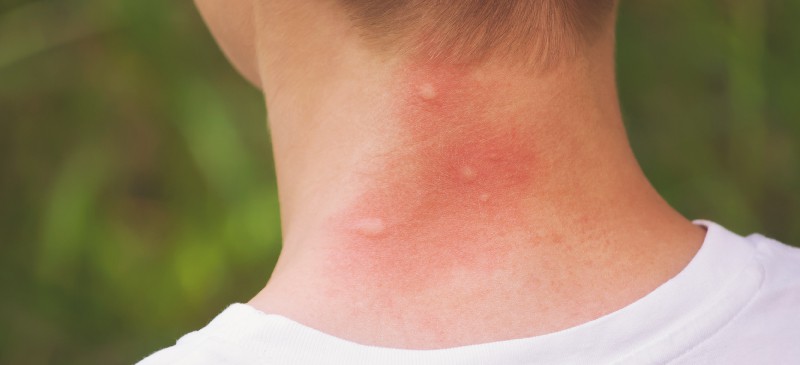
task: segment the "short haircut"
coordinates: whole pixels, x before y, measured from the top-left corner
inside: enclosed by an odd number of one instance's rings
[[[575,53],[594,38],[606,25],[615,5],[615,0],[337,0],[344,7],[369,45],[389,54],[414,54],[436,60],[444,60],[456,63],[465,63],[483,60],[490,56],[509,57],[524,63],[549,63]]]

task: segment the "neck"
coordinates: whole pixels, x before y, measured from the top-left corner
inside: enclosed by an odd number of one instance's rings
[[[250,303],[267,312],[281,314],[334,335],[365,344],[395,347],[426,348],[446,347],[538,335],[583,323],[635,301],[679,272],[696,252],[704,234],[669,207],[646,181],[628,146],[616,99],[611,51],[609,47],[596,58],[577,58],[536,74],[487,63],[478,66],[450,65],[416,61],[378,62],[354,51],[329,62],[315,71],[303,71],[315,83],[265,76],[264,81],[278,172],[285,247],[269,285]]]

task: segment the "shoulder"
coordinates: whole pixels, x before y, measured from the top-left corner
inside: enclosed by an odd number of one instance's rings
[[[238,363],[229,358],[237,353],[231,352],[221,349],[222,343],[205,334],[202,330],[187,334],[182,337],[172,346],[160,350],[150,355],[135,365],[196,365],[229,364]]]
[[[744,239],[752,245],[756,260],[763,274],[760,286],[748,303],[730,322],[716,333],[710,335],[707,340],[699,344],[682,359],[686,363],[720,363],[741,364],[760,363],[787,364],[800,359],[800,348],[796,342],[800,335],[800,248],[796,248],[758,234],[753,234]]]
[[[800,248],[790,246],[759,234],[754,234],[745,238],[753,244],[758,254],[758,258],[764,269],[766,275],[765,279],[768,290],[785,291],[797,291],[800,287]]]
[[[138,363],[136,365],[177,365],[248,364],[268,362],[272,363],[274,346],[281,341],[275,334],[280,333],[284,324],[279,321],[243,304],[233,304],[227,308],[202,329],[189,333],[180,338],[177,343],[154,353]]]
[[[754,299],[749,312],[754,321],[758,320],[781,332],[791,332],[795,339],[800,337],[800,248],[793,247],[763,236],[757,234],[746,237],[748,241],[752,242],[756,250],[758,261],[761,265],[764,273],[763,283],[757,295]]]

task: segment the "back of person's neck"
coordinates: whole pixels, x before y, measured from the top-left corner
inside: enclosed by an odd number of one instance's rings
[[[393,347],[436,348],[538,335],[582,323],[631,303],[676,274],[688,263],[702,240],[702,232],[670,208],[647,183],[628,146],[617,103],[611,50],[599,59],[577,57],[546,70],[524,73],[513,67],[496,67],[491,63],[469,66],[426,61],[372,62],[357,50],[326,61],[309,61],[304,72],[290,72],[262,75],[269,111],[280,188],[285,250],[268,286],[250,303],[264,311],[280,314],[338,336],[363,343]]]

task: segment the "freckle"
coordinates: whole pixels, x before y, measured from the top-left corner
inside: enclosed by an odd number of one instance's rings
[[[369,237],[376,237],[382,235],[385,231],[385,225],[382,219],[376,218],[366,218],[360,220],[355,223],[354,228],[359,234]]]
[[[426,100],[430,100],[436,97],[437,93],[433,85],[429,83],[423,83],[425,84],[420,85],[418,89],[418,93],[420,97]]]
[[[477,173],[473,167],[469,166],[465,166],[461,168],[460,173],[462,178],[469,181],[476,179]]]

